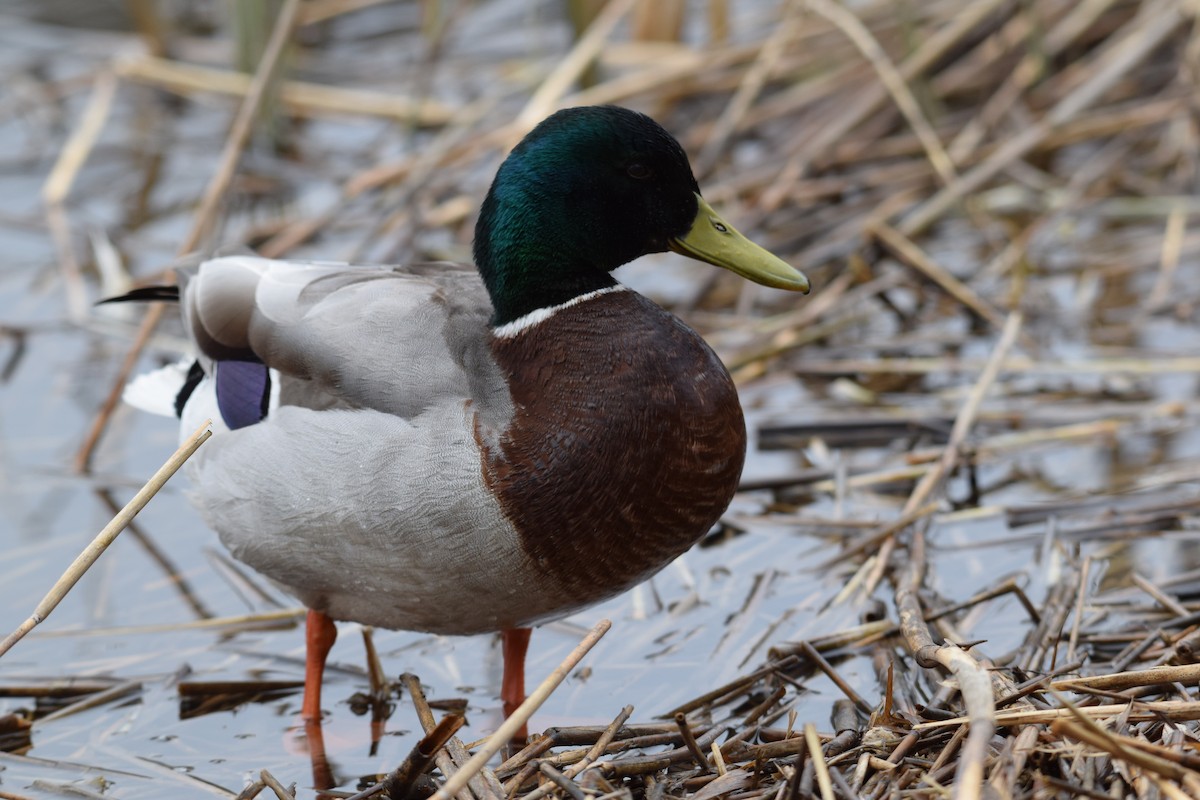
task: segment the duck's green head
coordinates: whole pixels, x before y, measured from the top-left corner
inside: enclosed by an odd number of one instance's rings
[[[476,229],[474,257],[496,309],[492,324],[502,325],[534,311],[563,303],[585,293],[615,284],[610,271],[642,255],[670,249],[732,271],[766,286],[808,292],[808,280],[798,271],[748,240],[720,218],[703,200],[683,149],[671,135],[647,116],[624,108],[604,106],[564,109],[547,118],[521,141],[502,165],[483,204]]]

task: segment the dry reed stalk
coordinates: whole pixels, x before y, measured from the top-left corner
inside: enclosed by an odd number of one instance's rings
[[[1179,415],[1177,407],[1161,406],[1151,410],[1146,416],[1118,417],[1053,427],[1001,433],[981,439],[972,449],[977,456],[988,457],[1027,450],[1035,445],[1048,444],[1065,444],[1077,439],[1103,438],[1110,439],[1120,433],[1122,428],[1143,423],[1146,418],[1168,418]],[[922,464],[934,461],[941,457],[941,448],[927,448],[913,451],[904,457],[909,464]]]
[[[600,735],[593,746],[587,750],[581,759],[569,767],[564,773],[567,778],[575,779],[586,769],[592,766],[605,752],[616,736],[618,731],[626,722],[633,713],[633,706],[627,704],[610,724]]]
[[[569,673],[611,627],[611,622],[602,619],[564,660],[526,699],[502,724],[483,747],[457,772],[446,780],[445,784],[434,793],[431,800],[449,800],[459,792],[475,774],[482,770],[491,757],[510,741],[514,733],[527,723],[529,719]]]
[[[706,756],[700,748],[684,713],[676,711],[674,718],[684,744],[693,759],[702,772],[707,772],[712,769]]]
[[[264,785],[272,790],[278,800],[295,800],[295,785],[289,788],[284,786],[278,779],[267,770],[264,769],[260,771],[260,779]]]
[[[235,800],[252,800],[258,796],[267,785],[260,778],[247,784],[245,788],[236,796]]]
[[[1119,79],[1163,42],[1183,22],[1176,0],[1161,0],[1143,6],[1139,24],[1131,26],[1116,42],[1108,43],[1096,57],[1099,65],[1082,84],[1059,102],[1043,117],[1003,145],[982,162],[901,219],[898,229],[906,235],[913,236],[925,230],[965,195],[982,187],[984,183],[1034,148],[1056,128],[1064,124],[1093,103]]]
[[[797,0],[786,0],[781,9],[781,20],[776,29],[761,47],[757,56],[745,72],[738,87],[710,131],[704,146],[693,162],[694,171],[701,178],[709,172],[732,135],[761,93],[769,76],[783,55],[786,47],[795,37],[800,25]]]
[[[97,76],[87,104],[78,124],[60,151],[59,156],[44,183],[41,192],[43,203],[53,206],[65,201],[80,170],[92,151],[109,117],[118,82],[112,72],[104,71]]]
[[[81,699],[60,708],[42,717],[37,721],[41,725],[71,716],[75,714],[141,691],[143,684],[139,681],[125,681],[118,684],[88,695]]]
[[[940,665],[955,675],[971,720],[970,730],[955,772],[955,797],[970,800],[979,797],[984,777],[984,766],[989,742],[996,725],[996,715],[989,678],[976,661],[954,643],[938,646],[933,643],[917,594],[923,582],[925,565],[924,533],[918,528],[913,534],[909,549],[908,566],[897,580],[895,601],[900,617],[900,627],[906,643],[918,664],[928,667]],[[959,457],[959,449],[972,425],[984,398],[999,373],[1004,359],[1020,331],[1023,316],[1017,312],[1010,316],[988,362],[955,420],[949,441],[936,468],[924,475],[905,504],[905,511],[910,512],[927,502],[940,488]],[[885,540],[880,551],[877,574],[881,574],[896,540],[892,537]]]
[[[808,0],[808,6],[835,24],[855,45],[877,73],[881,82],[919,139],[932,166],[943,183],[948,185],[957,178],[954,165],[918,104],[905,79],[891,61],[879,43],[857,17],[849,10],[828,0]]]
[[[103,71],[96,77],[91,95],[76,127],[62,148],[54,165],[43,184],[41,194],[48,224],[54,240],[71,317],[78,323],[82,323],[89,314],[83,287],[82,272],[71,243],[70,228],[64,205],[79,172],[93,150],[110,114],[119,82],[110,71]]]
[[[1143,670],[1137,670],[1085,677],[1064,678],[1053,682],[1049,687],[1058,691],[1073,691],[1077,692],[1093,690],[1118,691],[1137,687],[1161,685],[1178,682],[1187,684],[1200,681],[1200,663],[1175,666],[1161,666]]]
[[[1005,325],[1005,317],[1000,311],[984,300],[973,290],[922,251],[913,241],[885,223],[879,221],[870,231],[898,257],[936,283],[950,295],[998,329],[1003,329]]]
[[[307,0],[301,8],[297,23],[297,27],[312,25],[343,15],[367,9],[388,2],[388,0]]]
[[[207,238],[216,222],[218,208],[231,182],[242,153],[246,146],[263,102],[267,100],[268,90],[276,81],[281,65],[281,58],[296,23],[299,7],[298,0],[285,0],[280,9],[260,62],[232,125],[213,177],[209,183],[199,205],[193,227],[179,249],[180,255],[191,252]]]
[[[639,0],[632,11],[631,30],[634,40],[657,41],[678,41],[681,35],[686,9],[686,2],[682,0]]]
[[[204,425],[185,440],[177,450],[79,555],[37,605],[30,617],[0,642],[0,658],[6,653],[21,639],[45,619],[128,524],[165,484],[183,464],[212,434],[209,428],[211,423],[206,421]]]
[[[131,521],[127,528],[127,536],[133,538],[155,564],[159,567],[171,586],[175,588],[183,601],[193,612],[197,619],[212,619],[214,615],[200,598],[195,589],[176,564],[161,547],[156,544],[135,522]],[[114,515],[121,510],[110,490],[97,490],[95,494],[108,510]]]
[[[352,796],[347,800],[365,800],[377,794],[387,793],[391,797],[407,797],[417,781],[433,763],[438,752],[465,723],[465,718],[459,715],[447,715],[442,718],[438,725],[415,744],[406,759],[382,781]]]
[[[815,726],[810,723],[804,726],[804,739],[808,747],[809,763],[813,764],[820,789],[822,800],[835,800],[836,795],[834,793],[828,765],[826,764]]]
[[[802,176],[817,153],[826,150],[877,109],[887,96],[885,87],[872,85],[857,93],[844,111],[821,127],[820,132],[805,143],[805,148],[791,156],[780,173],[779,177],[763,195],[762,204],[768,210],[775,210],[781,205],[790,185]],[[901,81],[908,81],[921,74],[980,23],[1003,4],[1002,0],[971,3],[965,13],[957,14],[936,32],[924,41],[918,50],[902,63],[898,70]]]
[[[1006,373],[1049,376],[1062,375],[1108,374],[1153,375],[1192,373],[1200,371],[1200,358],[1185,356],[1152,357],[1138,358],[1099,358],[1057,362],[1039,361],[1026,357],[1013,357],[1005,360],[1001,367]],[[894,358],[885,357],[869,360],[852,358],[837,360],[807,359],[794,366],[799,373],[813,375],[854,373],[923,375],[940,373],[947,374],[978,371],[983,365],[979,360],[927,357]]]
[[[1125,715],[1128,722],[1144,722],[1162,720],[1181,722],[1200,719],[1200,702],[1167,700],[1163,701],[1133,701],[1124,703],[1081,706],[1074,710],[1065,708],[1040,709],[996,712],[995,723],[1000,727],[1049,724],[1056,720],[1070,718],[1077,713],[1096,718],[1108,718]],[[917,723],[913,728],[918,732],[970,723],[969,718],[961,716],[948,719]]]
[[[861,426],[887,416],[892,448],[820,417],[798,434],[772,434],[778,448],[840,449],[843,467],[811,466],[753,484],[776,494],[761,512],[729,517],[730,526],[799,525],[841,553],[815,569],[841,564],[853,575],[843,587],[818,584],[819,610],[791,609],[763,635],[764,648],[784,623],[836,632],[810,640],[817,657],[770,664],[687,705],[697,760],[677,729],[624,724],[549,731],[504,765],[504,787],[477,776],[478,797],[608,796],[627,775],[638,799],[687,794],[713,800],[788,800],[828,791],[816,771],[823,763],[830,791],[844,796],[929,798],[972,792],[984,782],[1001,797],[1037,793],[1178,793],[1180,773],[1152,758],[1194,769],[1179,737],[1195,727],[1160,723],[1196,712],[1161,702],[1191,702],[1191,664],[1142,669],[1194,657],[1200,621],[1180,575],[1161,581],[1122,577],[1122,592],[1097,593],[1088,580],[1123,540],[1157,531],[1187,534],[1196,510],[1172,495],[1171,483],[1195,478],[1198,466],[1183,458],[1121,479],[1142,501],[988,506],[991,476],[974,477],[977,462],[997,472],[1029,458],[1054,457],[1048,446],[1120,447],[1129,437],[1169,438],[1197,415],[1191,404],[1161,403],[1146,379],[1198,369],[1195,357],[1149,358],[1135,348],[1093,352],[1060,364],[1052,351],[1000,362],[1011,374],[1005,397],[954,418],[986,427],[965,451],[958,426],[948,447],[928,446],[946,437],[961,375],[984,367],[979,360],[922,355],[959,352],[964,336],[938,332],[940,292],[892,263],[893,255],[932,279],[965,309],[996,326],[1009,306],[1046,325],[1047,298],[1071,281],[1080,316],[1102,307],[1087,292],[1130,294],[1153,284],[1150,310],[1119,303],[1121,323],[1086,325],[1087,335],[1135,334],[1145,321],[1177,323],[1159,310],[1187,315],[1194,291],[1184,265],[1200,248],[1186,221],[1196,206],[1186,191],[1191,93],[1180,55],[1187,18],[1162,2],[965,3],[953,0],[901,13],[881,2],[809,16],[802,25],[738,29],[737,43],[716,48],[624,46],[598,55],[607,77],[583,90],[543,83],[547,110],[561,103],[615,100],[672,113],[686,144],[713,173],[705,195],[740,208],[784,255],[800,254],[822,279],[824,294],[797,309],[774,304],[775,316],[754,319],[717,283],[689,313],[726,355],[743,385],[760,376],[799,383],[816,398],[835,387],[821,376],[856,375],[868,410],[817,403],[818,411]],[[478,172],[496,159],[516,127],[484,131],[482,102],[456,110],[425,151],[333,179],[340,197],[315,215],[259,226],[275,237],[262,250],[277,256],[312,236],[377,223],[359,247],[420,248],[412,233],[435,224],[452,226],[462,247]],[[1049,589],[1032,599],[998,578],[971,587],[968,601],[940,598],[918,572],[898,576],[888,557],[907,543],[910,560],[936,571],[920,530],[909,540],[897,534],[923,522],[947,499],[940,483],[960,460],[972,492],[961,508],[929,521],[936,531],[980,523],[1025,530],[969,535],[965,548],[1040,546]],[[935,672],[893,660],[895,620],[848,628],[828,624],[849,609],[837,604],[885,575],[907,582],[902,609],[932,642],[931,626],[948,642],[979,625],[986,601],[1011,591],[1030,615],[1029,635],[997,666],[945,645]],[[833,738],[813,746],[796,730],[816,731],[798,692],[821,668],[836,681],[843,658],[873,660],[881,698],[857,681],[851,689],[863,708],[882,707],[866,731],[890,760],[835,751]],[[963,714],[963,701],[940,671],[961,657],[960,671],[993,670],[987,692],[1013,721],[981,756],[964,727],[937,717]],[[1048,685],[1081,693],[1112,718],[1110,736],[1082,746],[1091,729],[1044,708]],[[1100,220],[1074,263],[1048,263],[1046,243],[1082,221]],[[943,267],[943,247],[963,242],[984,267],[957,281]],[[850,520],[818,520],[797,510],[812,492],[830,492]],[[920,508],[905,514],[887,483],[914,483]],[[904,224],[923,212],[945,229],[908,230]],[[360,0],[321,4],[320,14],[352,10]],[[723,154],[767,153],[731,169]],[[779,588],[762,579],[750,594],[754,601]],[[675,748],[652,757],[624,751],[650,746]],[[454,758],[437,753],[444,774],[455,772]],[[969,215],[946,215],[961,200]],[[698,771],[711,761],[722,775]]]
[[[1181,203],[1175,206],[1168,216],[1161,249],[1159,274],[1146,303],[1147,312],[1163,309],[1167,304],[1172,284],[1180,262],[1187,222],[1187,214]]]
[[[522,111],[518,115],[509,134],[514,142],[559,106],[559,102],[586,67],[593,62],[602,47],[619,23],[632,9],[638,0],[610,0],[590,24],[582,37],[534,92]]]
[[[184,622],[90,628],[86,630],[41,631],[36,636],[43,638],[99,637],[154,634],[182,630],[209,630],[230,633],[241,631],[291,628],[306,615],[306,610],[301,608],[290,608],[252,614],[194,620]]]
[[[867,322],[872,316],[868,311],[851,311],[817,324],[793,328],[778,334],[772,342],[752,352],[730,359],[727,364],[736,383],[742,384],[761,377],[767,370],[767,361],[772,358],[822,340],[842,330]]]
[[[1079,639],[1079,634],[1082,623],[1084,606],[1089,587],[1088,579],[1093,558],[1089,555],[1084,558],[1080,572],[1079,586],[1074,611],[1073,623],[1068,643],[1066,658],[1069,662],[1074,662]]]
[[[707,7],[707,18],[710,36],[709,41],[710,45],[722,45],[728,40],[730,27],[729,18],[729,7],[728,0],[708,0]]]
[[[425,735],[432,734],[437,725],[418,678],[409,672],[401,676],[401,680],[409,694]],[[446,745],[435,752],[434,760],[442,774],[448,778],[461,770],[461,765],[466,763],[469,757],[461,742],[453,735]],[[497,800],[505,796],[505,792],[497,792],[494,786],[482,776],[476,775],[469,779],[457,794],[456,800]]]
[[[89,309],[85,292],[83,273],[72,243],[70,225],[64,205],[60,203],[54,203],[44,208],[47,225],[54,243],[62,276],[70,319],[77,324],[83,324],[89,315]]]
[[[1200,775],[1181,766],[1178,762],[1162,758],[1139,748],[1133,747],[1126,743],[1136,740],[1107,731],[1098,724],[1092,716],[1081,712],[1078,707],[1067,702],[1059,695],[1058,700],[1066,704],[1068,711],[1072,712],[1072,719],[1057,719],[1051,725],[1052,731],[1087,743],[1109,753],[1114,757],[1153,771],[1162,776],[1182,783],[1192,797],[1200,796]]]
[[[332,87],[298,81],[282,81],[279,86],[279,102],[292,113],[301,116],[362,116],[391,118],[403,123],[421,126],[442,126],[453,120],[457,110],[429,99],[419,100],[398,96],[394,93]],[[150,85],[182,95],[207,92],[245,98],[252,90],[253,78],[245,73],[202,66],[148,56],[141,56],[116,62],[115,70],[120,77]]]

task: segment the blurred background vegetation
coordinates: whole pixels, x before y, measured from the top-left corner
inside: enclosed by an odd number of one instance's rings
[[[812,721],[835,773],[858,797],[988,790],[999,796],[1187,796],[1190,779],[1133,749],[1193,771],[1197,676],[1096,688],[1060,682],[1079,704],[1184,702],[1106,719],[1107,734],[1042,718],[1025,726],[997,714],[1054,711],[1058,698],[1012,687],[1064,669],[1087,681],[1145,667],[1189,668],[1200,598],[1200,407],[1200,191],[1200,37],[1191,0],[862,0],[261,0],[12,0],[0,8],[0,599],[15,626],[79,549],[174,446],[171,422],[136,416],[116,402],[126,375],[180,355],[184,345],[162,312],[92,306],[134,283],[160,281],[180,254],[243,246],[272,257],[383,262],[468,258],[476,206],[503,154],[535,123],[561,105],[618,102],[652,114],[684,142],[707,198],[747,233],[808,272],[815,290],[805,301],[657,255],[621,269],[617,276],[669,307],[708,337],[739,381],[755,444],[738,499],[717,532],[648,585],[553,628],[529,669],[546,672],[601,613],[618,626],[537,722],[604,726],[629,702],[642,720],[685,706],[696,729],[711,732],[736,776],[708,793],[742,800],[820,790],[798,731]],[[75,790],[131,797],[236,792],[262,767],[304,782],[305,758],[278,736],[291,707],[277,686],[254,703],[194,716],[179,679],[203,699],[213,684],[298,676],[292,602],[228,565],[174,486],[168,487],[37,633],[0,661],[0,715],[19,737],[0,757],[3,796],[51,796]],[[345,700],[369,689],[360,646],[343,636],[334,655],[331,751],[339,786],[396,765],[421,727],[406,703],[369,735]],[[461,695],[483,731],[495,706],[492,644],[378,631],[378,649],[391,674],[411,669],[439,695]],[[1000,732],[970,749],[956,715],[973,712],[956,688],[968,672],[994,682],[985,704]],[[691,762],[613,787],[649,797],[700,791],[717,777]],[[737,692],[688,703],[747,673]],[[843,694],[857,698],[850,721],[832,717]]]

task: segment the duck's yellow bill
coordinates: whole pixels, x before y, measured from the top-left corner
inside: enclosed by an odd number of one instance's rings
[[[683,237],[670,240],[669,246],[674,252],[727,269],[754,282],[771,287],[808,293],[810,288],[808,279],[800,272],[763,248],[753,243],[720,217],[703,198],[697,194],[698,211],[690,230]]]

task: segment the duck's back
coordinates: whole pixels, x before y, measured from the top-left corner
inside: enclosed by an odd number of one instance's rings
[[[279,403],[322,408],[333,404],[373,409],[406,418],[420,413],[433,401],[471,396],[502,417],[508,407],[504,379],[491,360],[485,339],[491,306],[475,270],[452,263],[433,263],[400,268],[356,267],[340,264],[282,262],[245,255],[212,260],[181,276],[183,312],[190,336],[208,366],[223,361],[260,362],[280,374]]]

